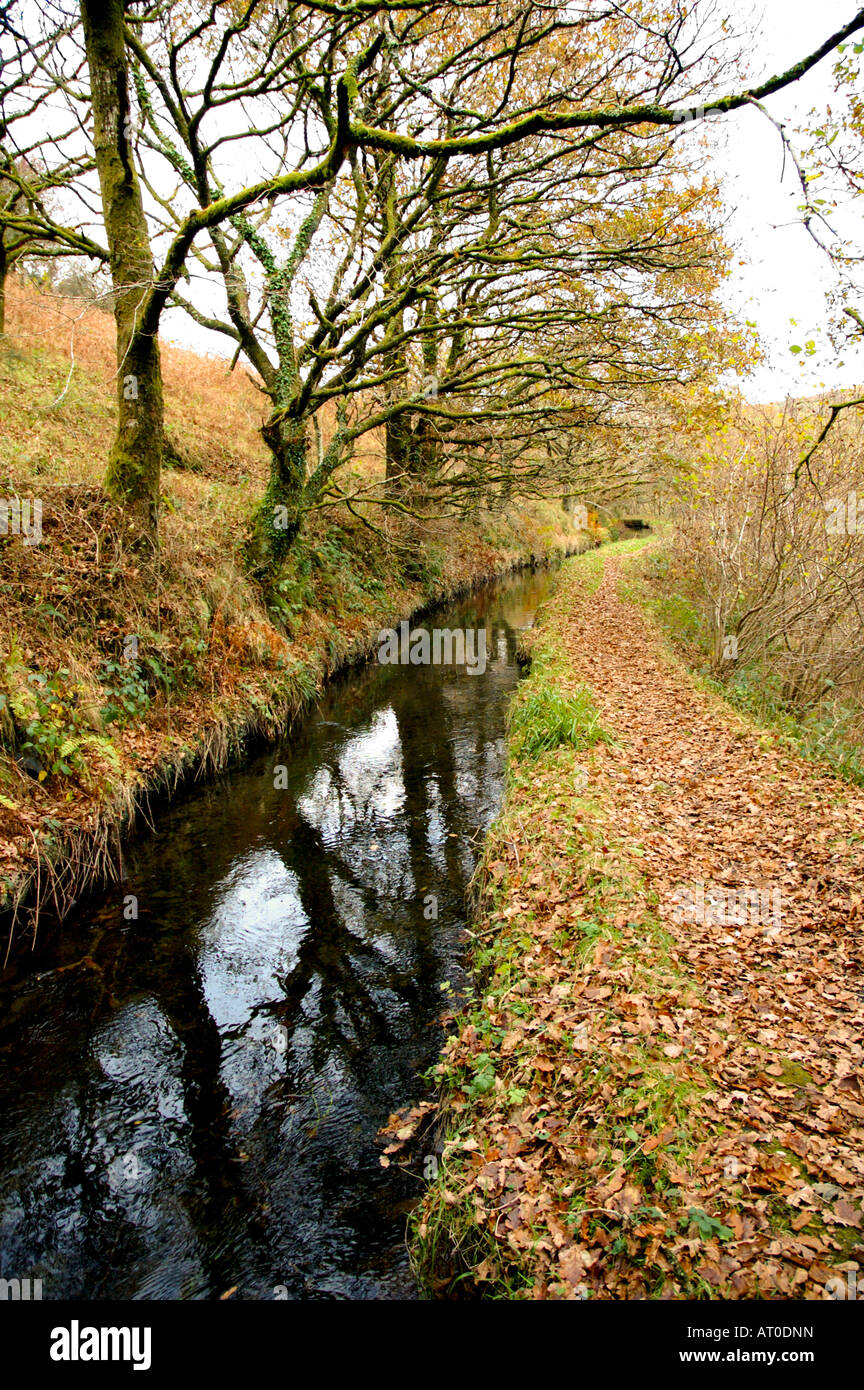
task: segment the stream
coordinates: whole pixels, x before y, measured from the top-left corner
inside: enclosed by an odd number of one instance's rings
[[[547,571],[521,573],[416,621],[413,627],[486,630],[486,667],[482,674],[454,665],[382,665],[376,659],[337,678],[289,740],[208,785],[194,788],[160,809],[125,850],[126,882],[82,900],[61,928],[42,933],[36,951],[15,954],[0,978],[0,1278],[41,1279],[43,1299],[217,1299],[367,1299],[416,1298],[405,1243],[405,1221],[423,1186],[417,1174],[381,1165],[378,1131],[392,1112],[418,1100],[442,1042],[439,1014],[463,985],[465,891],[503,792],[505,707],[519,676],[515,646],[553,582]]]

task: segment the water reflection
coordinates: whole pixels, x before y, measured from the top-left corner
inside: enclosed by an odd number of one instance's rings
[[[505,700],[517,678],[515,643],[549,585],[547,576],[530,576],[455,606],[434,620],[444,626],[487,626],[488,667],[482,677],[445,667],[368,666],[337,682],[292,745],[260,756],[242,771],[166,810],[130,854],[123,893],[90,902],[32,958],[13,961],[0,986],[2,1093],[0,1097],[0,1275],[42,1277],[45,1297],[215,1297],[236,1286],[238,1297],[369,1298],[412,1296],[403,1242],[405,1208],[417,1196],[415,1179],[380,1166],[375,1134],[390,1112],[420,1095],[419,1073],[437,1056],[442,985],[458,986],[465,885],[474,867],[476,845],[501,800]],[[123,921],[124,894],[138,897],[139,920]]]

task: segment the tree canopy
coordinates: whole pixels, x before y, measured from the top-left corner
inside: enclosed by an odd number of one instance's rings
[[[708,389],[744,358],[745,336],[724,311],[720,291],[728,263],[718,191],[706,168],[699,121],[771,98],[864,28],[864,10],[785,71],[750,83],[745,42],[714,3],[663,0],[514,3],[283,4],[230,0],[188,5],[58,2],[33,20],[25,6],[12,6],[3,92],[0,203],[4,269],[34,248],[93,257],[110,267],[117,334],[116,433],[105,480],[143,540],[157,533],[164,434],[158,336],[165,313],[183,312],[242,361],[260,388],[271,473],[247,538],[248,564],[267,587],[311,510],[335,502],[461,509],[524,489],[576,491],[579,477],[596,491],[629,478],[646,440],[646,401],[674,411],[688,388]],[[343,481],[360,440],[384,439],[385,475],[364,492]],[[66,115],[46,146],[48,112]]]

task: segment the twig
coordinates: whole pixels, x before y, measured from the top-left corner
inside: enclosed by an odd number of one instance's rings
[[[35,949],[41,901],[41,858],[37,841],[32,827],[27,827],[33,841],[36,854],[36,868],[37,874],[36,897],[35,912],[33,928],[33,938],[31,947],[31,951]]]
[[[814,487],[818,489],[809,467],[814,454],[827,437],[837,418],[843,410],[864,405],[864,396],[853,400],[831,405],[829,418],[818,437],[796,467],[791,486],[784,496],[784,500],[793,492],[798,483],[802,469],[806,468],[808,476]]]

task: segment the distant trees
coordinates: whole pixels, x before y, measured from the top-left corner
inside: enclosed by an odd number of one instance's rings
[[[73,38],[79,21],[51,7],[29,22],[26,33],[16,20],[15,7],[8,7],[0,42],[0,281],[0,333],[5,328],[5,291],[9,273],[29,256],[49,260],[81,255],[102,262],[108,253],[88,228],[99,204],[88,198],[87,179],[94,166],[86,135],[88,96],[82,81],[83,57]]]

